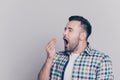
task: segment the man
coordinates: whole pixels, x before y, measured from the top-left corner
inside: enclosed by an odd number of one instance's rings
[[[91,26],[87,19],[81,16],[71,16],[69,19],[69,21],[66,26],[64,31],[63,36],[65,50],[58,53],[55,52],[55,46],[57,41],[55,38],[50,41],[47,45],[46,47],[47,57],[46,61],[40,72],[38,79],[41,80],[113,80],[112,63],[108,55],[105,55],[105,54],[91,48],[87,40],[91,33]]]

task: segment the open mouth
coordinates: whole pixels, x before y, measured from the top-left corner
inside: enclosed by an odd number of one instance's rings
[[[68,45],[68,40],[64,38],[63,41],[64,39],[64,44],[66,48]]]

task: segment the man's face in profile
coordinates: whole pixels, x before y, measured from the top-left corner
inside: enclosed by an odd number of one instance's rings
[[[74,21],[76,20],[68,22],[66,26],[64,31],[63,36],[64,43],[65,51],[71,52],[75,50],[77,47],[79,43],[80,37],[80,32],[82,28],[80,27],[81,23],[78,21]]]

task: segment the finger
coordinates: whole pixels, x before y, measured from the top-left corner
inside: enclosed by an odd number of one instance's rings
[[[54,44],[55,45],[57,41],[55,38],[51,40],[47,45],[48,47]]]
[[[50,45],[49,44],[48,48],[55,48],[56,46],[54,43]]]
[[[53,48],[51,47],[55,48],[57,40],[58,39],[54,38],[46,45],[46,48]]]
[[[49,41],[47,45],[49,45],[54,42],[56,42],[56,39],[54,37],[53,39]]]
[[[47,48],[54,49],[56,45],[54,44],[56,43],[51,43],[51,44],[47,46]]]

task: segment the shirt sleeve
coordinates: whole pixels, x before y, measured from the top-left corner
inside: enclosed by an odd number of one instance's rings
[[[114,80],[114,77],[112,69],[112,62],[109,57],[110,56],[104,56],[101,61],[100,64],[100,65],[97,70],[97,80]]]

